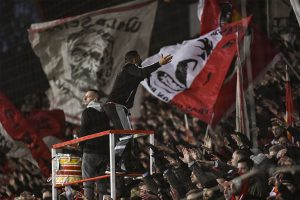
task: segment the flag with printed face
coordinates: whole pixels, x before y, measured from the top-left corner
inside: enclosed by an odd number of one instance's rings
[[[171,62],[161,67],[142,82],[143,86],[151,93],[162,101],[169,102],[175,105],[184,111],[191,114],[208,123],[210,122],[213,113],[213,109],[218,96],[219,92],[232,61],[236,54],[237,49],[236,44],[236,32],[238,32],[241,40],[246,31],[251,18],[249,17],[238,22],[225,25],[197,38],[191,40],[185,41],[181,44],[165,47],[161,49],[159,53],[146,59],[143,63],[145,66],[157,61],[160,55],[172,54],[173,58]]]
[[[35,53],[40,59],[44,71],[49,81],[50,89],[48,92],[51,108],[55,108],[62,109],[65,113],[67,121],[80,124],[80,116],[83,109],[82,98],[86,90],[89,88],[97,89],[107,95],[110,93],[115,79],[119,70],[124,63],[124,55],[130,50],[137,50],[142,57],[147,57],[152,29],[154,22],[157,5],[157,1],[153,0],[141,0],[96,11],[91,12],[77,16],[41,23],[31,25],[29,32],[29,38],[32,47]]]

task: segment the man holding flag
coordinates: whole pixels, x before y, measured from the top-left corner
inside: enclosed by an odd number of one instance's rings
[[[151,65],[142,68],[142,61],[138,52],[134,50],[126,53],[125,58],[125,65],[120,72],[117,77],[115,83],[106,103],[103,107],[104,110],[110,119],[113,123],[115,129],[121,129],[128,130],[132,129],[128,117],[129,113],[128,109],[132,108],[134,103],[134,99],[139,83],[146,78],[150,76],[151,73],[155,71],[163,65],[167,64],[172,61],[172,56],[170,55],[165,56],[161,55],[161,57],[158,61]],[[119,139],[120,140],[115,147],[116,151],[116,156],[117,160],[120,159],[124,151],[129,140],[133,136],[126,136]]]

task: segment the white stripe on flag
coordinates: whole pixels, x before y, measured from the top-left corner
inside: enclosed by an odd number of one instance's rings
[[[216,29],[203,36],[201,36],[195,39],[184,41],[183,43],[175,45],[163,47],[158,53],[148,58],[143,62],[143,66],[146,66],[157,61],[162,53],[164,55],[170,54],[174,57],[171,62],[159,68],[158,70],[151,74],[151,76],[143,81],[142,84],[149,92],[161,100],[167,102],[171,101],[174,96],[190,87],[190,86],[194,80],[204,67],[208,59],[211,52],[222,38],[220,31],[220,29]]]

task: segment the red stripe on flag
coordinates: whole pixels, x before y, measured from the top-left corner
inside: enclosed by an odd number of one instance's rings
[[[267,71],[267,67],[277,53],[276,49],[266,37],[258,31],[256,27],[253,26],[253,43],[251,47],[251,53],[252,73],[253,81],[256,82],[262,74]],[[220,91],[219,97],[216,102],[214,110],[214,123],[217,123],[227,111],[231,108],[235,101],[236,93],[236,74],[231,79],[224,83]],[[244,79],[243,81],[245,91],[251,83],[247,79],[248,75],[247,74],[247,70],[243,70],[243,75]]]
[[[207,123],[211,121],[214,106],[220,91],[222,85],[228,70],[235,55],[237,50],[236,43],[236,38],[235,34],[237,30],[241,31],[239,35],[241,36],[240,38],[242,39],[248,24],[251,18],[249,17],[238,22],[228,24],[222,27],[223,37],[212,52],[205,66],[199,74],[194,80],[191,86],[187,89],[177,95],[172,99],[171,103],[177,106],[186,112],[191,114],[197,117]]]
[[[200,35],[203,35],[213,30],[219,26],[220,12],[220,10],[217,0],[205,0],[203,11],[201,16],[199,16],[200,18]]]
[[[285,86],[286,92],[286,121],[288,125],[292,126],[294,122],[294,106],[293,101],[292,90],[289,78],[288,71],[286,71],[286,82]]]

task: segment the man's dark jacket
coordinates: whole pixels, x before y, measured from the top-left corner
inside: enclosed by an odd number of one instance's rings
[[[104,131],[110,129],[109,120],[107,116],[104,111],[100,110],[100,111],[92,107],[88,107],[83,111],[81,120],[81,124],[80,137]],[[109,155],[109,137],[108,136],[104,136],[97,138],[80,143],[84,153],[89,153],[105,154]]]
[[[146,78],[153,72],[161,66],[158,62],[146,67],[142,68],[134,64],[126,64],[118,75],[117,77],[111,93],[107,100],[108,102],[112,102],[126,106],[127,108],[131,108],[133,105],[134,101],[134,97],[136,93],[136,91],[140,82]]]

